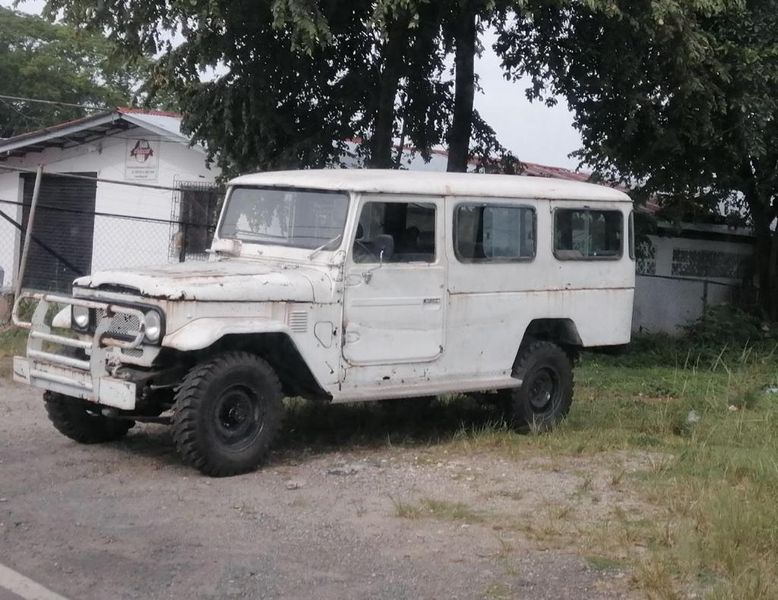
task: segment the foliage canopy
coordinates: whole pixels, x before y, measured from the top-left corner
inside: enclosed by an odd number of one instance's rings
[[[23,14],[0,6],[0,95],[34,98],[97,107],[124,105],[131,102],[144,63],[138,62],[130,65],[117,54],[115,48],[100,35],[80,32],[69,26],[50,23],[39,17]],[[84,116],[84,109],[53,104],[43,104],[0,99],[0,137],[10,137],[16,134]]]
[[[666,205],[681,204],[680,214],[693,205],[716,211],[722,201],[736,211],[743,210],[750,218],[758,238],[758,267],[762,305],[774,317],[778,316],[778,286],[776,282],[776,240],[770,224],[778,217],[778,45],[778,3],[773,0],[640,0],[591,0],[587,2],[564,1],[560,7],[537,5],[502,29],[498,45],[509,73],[515,77],[528,71],[535,79],[531,95],[544,98],[557,93],[569,102],[585,144],[578,156],[603,174],[639,184],[645,194],[659,194]]]

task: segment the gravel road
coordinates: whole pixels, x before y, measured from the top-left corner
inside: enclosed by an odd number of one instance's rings
[[[98,446],[81,446],[59,435],[47,422],[39,392],[0,379],[0,562],[70,599],[145,598],[421,599],[522,598],[543,599],[630,598],[628,575],[616,570],[596,570],[571,548],[549,546],[506,524],[540,519],[544,509],[566,501],[578,518],[592,518],[616,501],[629,510],[630,498],[608,488],[608,469],[576,459],[549,464],[540,459],[510,460],[494,452],[471,454],[435,447],[385,446],[377,448],[315,450],[280,447],[264,470],[230,479],[207,479],[181,464],[165,426],[135,426],[124,441]],[[421,509],[414,519],[398,516],[401,506],[424,506],[424,498],[466,507],[465,514],[434,518]],[[582,486],[598,491],[596,503],[581,496]]]

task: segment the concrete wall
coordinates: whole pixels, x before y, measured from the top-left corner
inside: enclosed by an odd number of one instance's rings
[[[18,230],[5,219],[0,216],[0,268],[3,272],[3,276],[0,282],[0,293],[11,288],[13,275],[18,264],[19,250],[19,239]],[[9,217],[17,222],[21,221],[22,210],[21,206],[4,203],[8,202],[21,202],[20,178],[18,174],[0,170],[0,213]]]
[[[166,221],[170,219],[174,192],[169,190],[156,190],[99,182],[96,191],[96,210],[92,266],[92,271],[110,268],[134,266],[168,262],[171,232],[169,223],[146,222],[98,215],[102,213],[154,219]],[[181,183],[200,183],[213,182],[220,172],[206,168],[204,153],[176,142],[168,141],[143,130],[135,129],[122,134],[64,150],[48,149],[40,153],[31,153],[20,159],[11,159],[2,164],[32,169],[43,163],[45,172],[54,173],[77,172],[97,172],[98,178],[125,181],[125,156],[128,140],[143,139],[159,142],[159,166],[156,180],[141,182],[173,188]],[[19,255],[19,235],[9,224],[0,223],[0,265],[5,271],[5,287],[11,286]],[[0,200],[22,201],[23,184],[19,175],[0,170]],[[22,207],[0,204],[0,210],[21,221]]]
[[[730,302],[735,289],[741,285],[754,250],[749,238],[743,238],[743,242],[661,236],[650,236],[652,247],[639,254],[633,317],[633,331],[640,332],[680,334],[685,326],[700,318],[706,307]]]
[[[748,259],[753,255],[753,246],[750,238],[744,238],[743,242],[737,242],[709,239],[692,239],[679,237],[657,236],[649,236],[653,247],[653,260],[644,261],[646,269],[642,270],[642,264],[638,265],[639,272],[655,275],[670,277],[685,277],[679,270],[682,266],[674,259],[678,252],[685,253],[716,253],[722,262],[726,261],[728,265],[739,260]],[[706,270],[706,265],[690,265],[692,269],[697,268],[701,270],[693,276],[726,284],[737,284],[742,279],[732,272],[729,277],[725,272],[710,272],[720,270],[714,269]]]
[[[731,301],[734,288],[732,285],[697,280],[638,275],[636,279],[635,299],[633,313],[633,332],[681,334],[684,326],[692,323],[702,315],[706,307],[725,304]]]

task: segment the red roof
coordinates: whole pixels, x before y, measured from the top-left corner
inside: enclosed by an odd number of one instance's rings
[[[135,107],[117,107],[117,109],[120,113],[129,114],[142,114],[156,116],[160,116],[176,118],[181,118],[182,116],[179,112],[167,111],[152,109],[146,109]]]

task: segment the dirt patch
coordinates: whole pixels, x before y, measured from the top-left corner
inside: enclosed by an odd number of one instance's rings
[[[73,598],[431,598],[629,598],[628,578],[616,563],[587,560],[574,538],[590,524],[606,518],[615,509],[627,513],[646,510],[620,483],[623,476],[644,466],[618,454],[595,458],[511,460],[496,453],[463,454],[437,447],[390,447],[315,453],[298,448],[276,451],[269,466],[251,475],[227,479],[207,479],[180,464],[167,429],[157,426],[136,426],[122,443],[82,447],[57,434],[47,422],[38,392],[0,380],[0,554],[4,563],[52,589]],[[403,514],[402,506],[414,507],[413,514]]]

